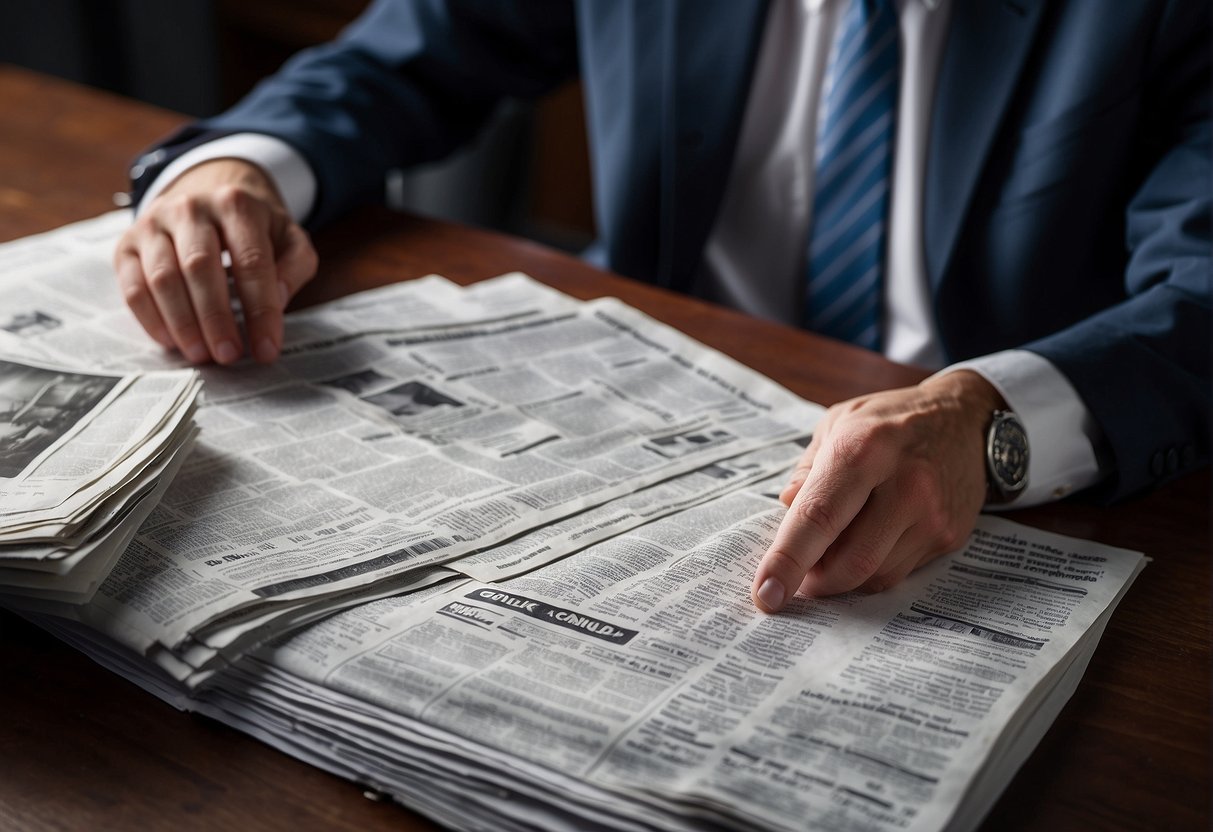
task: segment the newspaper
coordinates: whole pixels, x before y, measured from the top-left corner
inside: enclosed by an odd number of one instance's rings
[[[0,496],[5,500],[0,515],[0,543],[37,534],[41,540],[59,538],[71,534],[72,524],[111,493],[113,484],[139,470],[179,433],[193,412],[192,408],[200,383],[193,372],[140,374],[120,377],[77,373],[0,359],[0,441]]]
[[[88,601],[162,494],[192,444],[196,430],[191,419],[201,383],[193,371],[116,374],[85,372],[48,364],[0,357],[0,594],[79,604]]]
[[[211,708],[246,720],[251,707],[272,708],[290,720],[260,720],[263,732],[294,725],[281,736],[302,744],[339,743],[327,755],[355,765],[364,781],[411,799],[391,778],[393,762],[404,758],[425,772],[435,762],[412,745],[419,734],[442,740],[479,779],[508,790],[509,798],[486,794],[485,816],[509,815],[516,791],[540,796],[574,817],[595,807],[634,822],[696,828],[707,820],[730,828],[909,829],[969,828],[979,818],[964,798],[986,807],[1011,776],[1003,757],[1058,673],[1081,659],[1144,560],[1140,555],[984,517],[965,549],[924,569],[890,593],[797,600],[785,615],[763,616],[749,602],[750,576],[782,516],[769,483],[766,490],[735,493],[591,547],[525,577],[493,585],[473,582],[421,602],[405,597],[357,607],[260,651],[243,674],[223,677],[200,698]],[[982,793],[972,793],[976,775],[990,766],[1002,776]],[[548,828],[540,808],[532,805],[516,821]],[[468,775],[452,770],[448,787],[455,793]],[[448,809],[441,819],[456,826],[469,825]],[[334,693],[342,696],[340,709],[324,706]],[[1048,722],[1031,726],[1034,743]]]
[[[402,283],[288,316],[282,360],[271,366],[204,367],[206,393],[195,418],[202,429],[196,450],[89,604],[71,613],[194,685],[278,628],[379,590],[388,581],[410,586],[416,575],[469,558],[464,574],[503,576],[529,569],[589,543],[781,470],[793,461],[823,409],[612,298],[580,303],[518,273],[462,288],[437,276]],[[72,324],[17,335],[27,348],[51,359],[79,352],[114,327],[116,311],[99,302],[94,310],[72,309]],[[15,316],[44,317],[79,287],[56,282],[62,271],[47,267],[13,293]],[[107,370],[154,366],[174,359],[145,344],[138,352],[124,342],[101,354]],[[81,272],[97,254],[91,234],[78,246],[67,229],[55,240]],[[537,527],[550,530],[539,552],[484,553]]]
[[[1142,555],[983,517],[965,548],[915,573],[898,588],[876,595],[849,594],[825,599],[798,598],[779,616],[761,615],[749,601],[749,579],[782,516],[775,479],[651,522],[515,579],[492,584],[466,581],[361,605],[264,646],[192,693],[157,676],[145,660],[107,645],[94,634],[50,625],[100,660],[181,708],[207,713],[314,764],[346,776],[458,829],[683,829],[962,830],[973,829],[1071,694],[1113,609],[1145,562]]]
[[[515,274],[464,289],[432,276],[289,316],[283,360],[272,367],[207,368],[199,444],[89,604],[69,610],[47,601],[36,621],[179,708],[200,711],[460,829],[686,829],[969,830],[976,825],[1071,694],[1116,604],[1146,562],[1142,555],[983,517],[964,548],[929,564],[890,592],[795,600],[779,615],[760,614],[749,599],[752,574],[783,516],[776,495],[822,409],[612,299],[580,303]],[[59,310],[57,297],[79,291],[46,270],[39,281],[0,282],[15,319],[74,315],[70,325],[0,326],[0,347],[19,339],[26,356],[57,362],[96,337],[117,339],[104,369],[117,373],[171,365],[173,359],[123,337],[113,308]],[[0,275],[45,268],[40,249],[101,273],[98,242],[121,225],[102,219],[0,249]]]

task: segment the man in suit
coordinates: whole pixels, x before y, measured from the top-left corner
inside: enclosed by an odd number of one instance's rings
[[[228,249],[253,357],[272,362],[281,344],[281,308],[315,270],[316,256],[299,222],[316,227],[381,192],[387,171],[439,157],[472,135],[502,96],[533,97],[578,74],[585,85],[600,240],[587,256],[612,270],[878,347],[893,359],[947,369],[918,386],[855,399],[829,410],[783,496],[791,509],[754,579],[755,602],[774,612],[797,590],[813,594],[886,587],[964,539],[985,499],[1030,504],[1087,488],[1108,499],[1122,497],[1208,462],[1209,450],[1210,162],[1209,9],[1193,0],[1127,0],[1114,10],[1080,0],[869,0],[484,2],[380,0],[334,44],[300,55],[228,113],[186,129],[141,159],[132,172],[141,215],[117,248],[115,266],[130,306],[152,337],[197,361],[235,362],[242,353],[219,257]],[[817,285],[854,263],[857,252],[873,259],[871,268],[823,289]],[[843,309],[851,332],[816,323],[824,308]],[[844,263],[816,261],[832,248]]]

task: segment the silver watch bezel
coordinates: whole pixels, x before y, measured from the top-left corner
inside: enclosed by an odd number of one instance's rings
[[[1022,423],[1012,410],[996,410],[986,434],[986,462],[989,497],[991,502],[1010,502],[1025,490],[1028,484],[1028,474],[1030,459],[1030,450],[1027,433]],[[1007,450],[1019,452],[1019,460],[1007,460]]]

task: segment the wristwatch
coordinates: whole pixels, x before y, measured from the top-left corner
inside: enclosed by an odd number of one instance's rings
[[[1029,448],[1027,434],[1022,424],[1014,412],[1007,410],[995,410],[987,432],[986,455],[988,487],[987,503],[1000,504],[1012,502],[1026,487],[1028,482]]]

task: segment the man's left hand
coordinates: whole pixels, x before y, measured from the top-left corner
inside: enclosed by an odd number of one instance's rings
[[[790,507],[756,572],[752,592],[756,605],[767,613],[779,610],[795,592],[810,596],[825,596],[858,589],[875,593],[898,583],[917,567],[960,546],[971,531],[986,496],[985,432],[994,411],[1006,406],[1000,394],[980,374],[963,369],[930,378],[919,385],[855,398],[828,409],[780,499]]]

